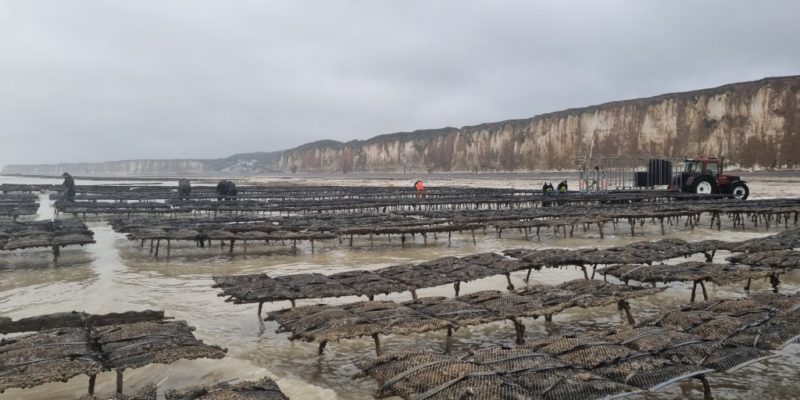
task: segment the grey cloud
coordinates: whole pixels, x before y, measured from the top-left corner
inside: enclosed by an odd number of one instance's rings
[[[768,76],[798,74],[800,26],[794,22],[800,8],[794,1],[775,1],[759,4],[748,1],[464,1],[188,1],[15,1],[0,2],[0,164],[87,161],[144,158],[214,158],[238,152],[280,150],[318,139],[351,140],[395,131],[466,125],[522,117],[608,101],[695,89]]]

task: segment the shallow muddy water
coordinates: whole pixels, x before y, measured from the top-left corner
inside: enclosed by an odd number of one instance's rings
[[[477,236],[478,243],[473,245],[471,237],[454,235],[451,246],[444,240],[400,244],[398,240],[356,241],[353,247],[333,241],[317,244],[315,253],[302,245],[294,253],[289,246],[249,246],[247,254],[238,249],[231,255],[215,246],[201,250],[191,245],[173,246],[170,259],[154,260],[148,250],[116,233],[100,218],[88,222],[98,243],[89,246],[64,248],[58,267],[52,265],[50,251],[0,252],[0,315],[18,318],[45,313],[76,310],[99,313],[160,308],[174,318],[187,320],[205,342],[229,348],[223,360],[181,361],[171,365],[153,365],[125,372],[125,387],[134,388],[148,382],[159,382],[162,389],[234,379],[248,379],[270,375],[293,400],[335,399],[348,400],[372,399],[378,384],[370,379],[353,380],[353,361],[374,356],[373,342],[368,338],[330,343],[323,355],[317,355],[317,343],[290,342],[287,334],[275,334],[275,322],[260,322],[256,315],[257,305],[234,305],[223,301],[211,287],[211,275],[263,272],[277,275],[305,272],[333,273],[351,269],[372,269],[405,262],[519,247],[574,247],[608,246],[662,238],[657,227],[646,225],[633,239],[624,225],[616,232],[606,232],[605,240],[591,232],[566,239],[549,234],[540,239],[525,240],[520,234],[506,231],[500,240],[492,232]],[[715,399],[798,399],[797,383],[800,378],[800,345],[789,345],[777,358],[746,367],[730,375],[709,375]],[[457,330],[449,341],[444,331],[418,335],[381,337],[384,350],[457,350],[501,344],[514,345],[514,329],[510,323],[496,323]],[[552,322],[525,318],[526,338],[608,328],[621,323],[616,306],[590,309],[569,309],[555,316]],[[36,399],[75,398],[86,393],[87,377],[76,377],[66,383],[54,383],[26,390],[7,390],[0,399]],[[631,301],[632,310],[637,319],[689,301],[690,284],[672,284],[664,293]],[[701,228],[692,230],[676,227],[664,236],[695,240],[710,238],[738,240],[778,233],[779,229],[718,232]],[[774,176],[768,182],[752,184],[753,197],[799,196],[800,190],[796,177]],[[631,397],[654,399],[702,398],[701,387],[696,380],[672,385],[656,393]],[[532,282],[554,284],[583,276],[579,269],[546,269],[532,274]],[[462,293],[506,287],[503,275],[462,284]],[[741,285],[725,287],[709,286],[711,298],[745,296]],[[800,273],[783,275],[781,290],[789,294],[800,290]],[[97,377],[98,393],[108,393],[114,389],[114,373],[108,372]],[[452,286],[419,290],[419,296],[439,295],[453,297]],[[45,219],[53,217],[53,209],[45,202],[36,218]],[[486,182],[468,179],[447,181],[456,185],[479,185]],[[289,306],[288,301],[264,305],[265,312]],[[39,183],[43,180],[0,177],[0,181]],[[525,272],[512,274],[514,285],[523,286]],[[377,297],[401,300],[411,299],[408,293]],[[770,290],[765,282],[754,282],[753,290]],[[356,301],[355,297],[324,300],[337,303]],[[339,183],[360,184],[361,178],[351,181],[337,177]],[[504,185],[519,187],[524,183],[514,179]],[[298,304],[316,303],[320,300],[300,300]],[[716,259],[723,260],[727,253],[721,252]],[[394,178],[397,185],[406,181],[402,178]]]

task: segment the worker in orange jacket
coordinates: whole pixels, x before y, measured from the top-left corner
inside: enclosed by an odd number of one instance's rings
[[[424,184],[421,180],[417,180],[414,185],[414,187],[416,191],[416,197],[419,198],[424,197],[424,190],[425,192]]]

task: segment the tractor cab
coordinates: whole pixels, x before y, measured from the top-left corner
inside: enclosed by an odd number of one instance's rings
[[[739,176],[728,175],[723,173],[723,163],[721,159],[700,157],[696,159],[684,159],[682,171],[673,178],[669,190],[700,194],[725,194],[738,199],[745,200],[749,195],[749,188]]]
[[[684,172],[690,175],[702,175],[715,176],[721,173],[720,163],[715,159],[698,159],[696,160],[685,160],[683,164],[683,172]]]

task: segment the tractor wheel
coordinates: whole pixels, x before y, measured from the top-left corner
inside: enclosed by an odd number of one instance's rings
[[[746,200],[749,195],[749,188],[744,182],[738,181],[732,184],[731,188],[731,192],[732,196],[736,199],[742,200]]]
[[[691,193],[706,195],[709,194],[718,194],[719,192],[716,182],[711,177],[707,176],[699,176],[693,181]]]

